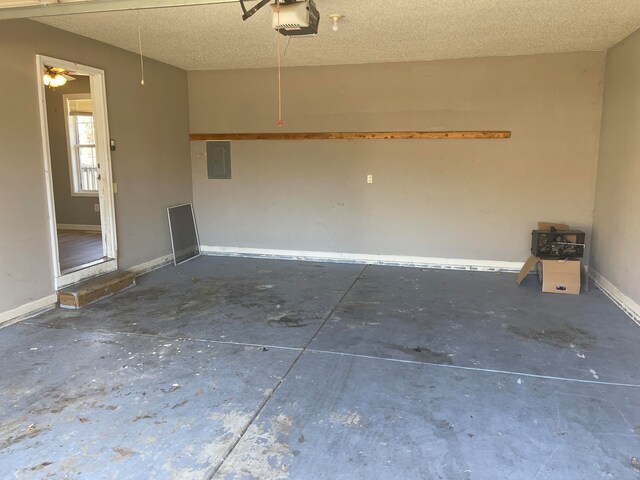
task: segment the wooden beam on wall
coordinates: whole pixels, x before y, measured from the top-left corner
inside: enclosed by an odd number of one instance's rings
[[[229,133],[207,134],[190,134],[191,141],[215,140],[326,140],[349,139],[506,139],[511,137],[511,131],[391,131],[389,132],[318,132],[308,133],[298,132],[276,133]]]

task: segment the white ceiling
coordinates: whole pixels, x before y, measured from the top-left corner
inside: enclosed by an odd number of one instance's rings
[[[598,51],[607,49],[640,27],[640,0],[315,0],[321,14],[320,31],[316,37],[292,39],[284,57],[284,66],[372,63],[491,56],[503,56],[574,51]],[[41,22],[133,51],[138,49],[137,25],[141,25],[144,55],[189,70],[230,69],[276,66],[276,34],[271,28],[270,9],[266,7],[244,23],[239,3],[84,14],[39,18]],[[338,33],[331,30],[330,13],[344,14]],[[281,37],[283,50],[287,45],[287,38]]]

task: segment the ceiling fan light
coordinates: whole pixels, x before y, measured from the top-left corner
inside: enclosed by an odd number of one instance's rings
[[[63,74],[64,70],[50,67],[46,67],[45,73],[43,75],[43,84],[51,88],[56,88],[62,86],[66,84],[68,80]]]
[[[67,81],[65,77],[59,74],[56,74],[52,76],[48,74],[49,79],[48,84],[51,88],[54,88],[62,86],[67,83]],[[45,79],[45,85],[47,85],[47,81]]]

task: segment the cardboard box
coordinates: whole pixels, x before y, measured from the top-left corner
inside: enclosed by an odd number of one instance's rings
[[[572,294],[577,295],[580,293],[581,283],[581,262],[578,260],[551,260],[543,259],[539,264],[541,267],[540,277],[542,282],[542,291],[550,293]]]
[[[581,288],[587,290],[587,285],[586,274],[579,259],[569,259],[565,260],[551,259],[542,259],[532,255],[527,260],[518,274],[516,281],[518,286],[535,266],[541,286],[543,292],[554,293],[579,295]],[[540,222],[538,226],[539,230],[548,229],[552,226],[558,229],[569,229],[568,225]]]
[[[579,295],[582,283],[581,279],[582,275],[581,260],[573,259],[562,260],[552,259],[541,259],[537,257],[531,256],[527,261],[517,276],[517,286],[521,283],[533,267],[537,267],[538,276],[541,286],[542,292]]]

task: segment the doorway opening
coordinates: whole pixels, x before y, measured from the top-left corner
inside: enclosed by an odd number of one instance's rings
[[[114,205],[104,75],[102,70],[68,61],[37,55],[37,65],[45,172],[49,204],[49,222],[55,283],[58,289],[88,278],[118,269]]]

